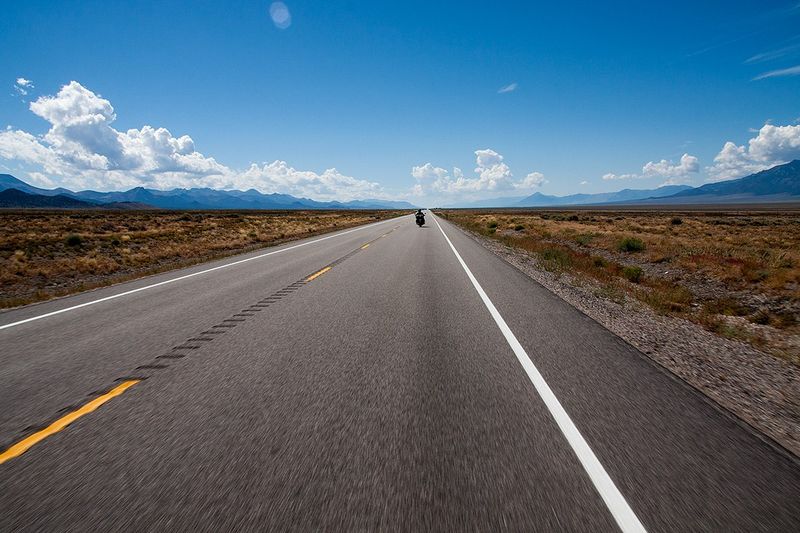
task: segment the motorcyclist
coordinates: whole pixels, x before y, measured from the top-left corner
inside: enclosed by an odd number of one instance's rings
[[[415,217],[415,218],[418,224],[421,222],[424,223],[424,214],[422,209],[420,209],[416,212]]]

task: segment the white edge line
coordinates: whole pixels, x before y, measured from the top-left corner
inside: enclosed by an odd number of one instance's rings
[[[592,450],[558,400],[514,334],[506,323],[443,230],[438,221],[433,218],[447,242],[518,359],[538,393],[548,409],[620,528],[624,532],[645,532],[645,529]]]
[[[179,281],[210,272],[291,250],[358,231],[394,220],[398,220],[402,216],[396,217],[352,229],[288,247],[214,267],[175,278],[105,297],[51,312],[21,320],[0,326],[1,330],[64,313],[99,303],[111,300],[132,294]]]

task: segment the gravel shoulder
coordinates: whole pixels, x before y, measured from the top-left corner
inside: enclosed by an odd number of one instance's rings
[[[533,254],[509,247],[497,241],[460,228],[473,239],[639,350],[658,365],[704,394],[723,409],[734,415],[761,434],[796,457],[800,457],[800,367],[761,351],[747,344],[718,336],[687,320],[657,314],[649,307],[630,297],[610,299],[604,296],[600,286],[589,280],[566,274],[556,274],[541,267]]]

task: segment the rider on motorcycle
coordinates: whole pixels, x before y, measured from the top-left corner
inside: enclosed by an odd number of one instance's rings
[[[424,224],[424,214],[422,209],[419,209],[416,214],[415,216],[417,224],[421,226]]]

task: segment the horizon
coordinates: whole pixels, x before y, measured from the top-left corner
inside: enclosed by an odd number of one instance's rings
[[[458,4],[458,9],[412,2],[392,7],[353,2],[348,11],[324,3],[252,2],[233,8],[208,4],[188,10],[175,2],[141,4],[137,11],[93,1],[52,6],[34,2],[9,6],[1,23],[3,49],[16,51],[2,60],[6,94],[1,99],[0,170],[40,188],[112,191],[141,187],[164,190],[175,188],[250,189],[324,201],[373,199],[407,201],[416,205],[448,205],[505,197],[525,197],[538,192],[554,196],[655,188],[668,184],[699,185],[736,178],[800,158],[800,114],[796,97],[800,84],[800,3],[786,0],[765,8],[758,2],[696,6],[685,1],[651,11],[654,6],[580,3],[577,7],[509,5],[489,9],[478,3]],[[478,32],[474,27],[475,13],[485,16]]]

